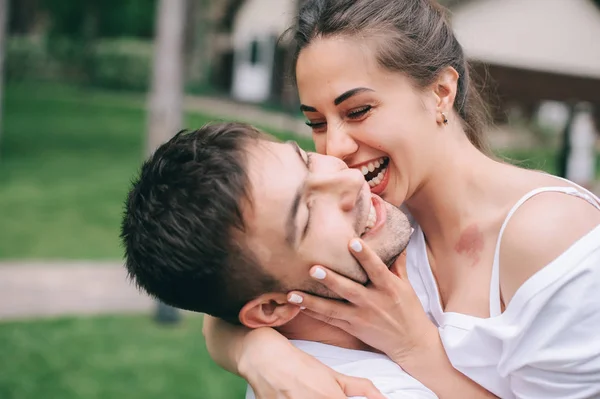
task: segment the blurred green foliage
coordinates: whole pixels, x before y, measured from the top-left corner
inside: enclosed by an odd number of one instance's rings
[[[6,75],[8,81],[25,79],[48,80],[57,80],[106,88],[144,91],[148,88],[152,61],[152,41],[155,22],[156,0],[22,0],[11,5],[10,34],[7,44],[6,61]]]
[[[42,0],[34,3],[40,11],[45,13],[50,22],[50,35],[57,37],[67,37],[73,39],[78,39],[91,36],[100,38],[115,37],[130,37],[151,38],[153,34],[156,9],[156,0]],[[17,8],[12,12],[19,12]]]
[[[23,37],[12,37],[7,40],[6,77],[9,82],[28,80],[47,81],[59,81],[109,89],[144,92],[149,88],[152,60],[152,42],[136,39],[109,39],[97,40],[87,48],[82,48],[82,43],[68,39],[38,39]]]
[[[45,83],[22,82],[9,84],[6,89],[4,129],[0,149],[0,258],[115,259],[122,258],[118,237],[122,206],[130,181],[136,173],[142,161],[146,122],[145,97],[141,95]],[[186,126],[192,128],[199,127],[214,118],[198,113],[186,113]],[[291,133],[270,132],[285,140],[295,138]],[[297,139],[307,149],[313,148],[311,139]]]

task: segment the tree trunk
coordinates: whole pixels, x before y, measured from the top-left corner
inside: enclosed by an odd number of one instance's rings
[[[8,34],[8,24],[9,0],[0,0],[0,142],[1,144],[2,132],[2,128],[4,124],[3,112],[4,77],[4,66],[6,42],[6,38]]]
[[[183,120],[183,50],[184,40],[186,0],[159,0],[156,20],[154,51],[153,70],[149,103],[146,150],[146,154],[150,155],[162,144],[167,141],[182,128]],[[159,302],[157,306],[155,317],[158,322],[165,324],[176,323],[180,317],[176,309]]]
[[[194,85],[202,84],[201,80],[204,75],[202,71],[205,51],[204,44],[209,28],[209,21],[206,14],[209,10],[209,0],[195,0],[188,3],[186,31],[185,38],[185,81]]]
[[[169,139],[182,128],[183,118],[183,53],[186,0],[159,0],[155,35],[154,60],[149,105],[150,111],[148,117],[146,154],[152,154],[156,148]]]

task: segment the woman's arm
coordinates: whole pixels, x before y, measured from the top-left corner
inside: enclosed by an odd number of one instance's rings
[[[338,373],[295,347],[284,337],[272,328],[260,328],[252,330],[239,326],[235,326],[205,314],[203,331],[209,353],[215,362],[227,370],[243,377],[252,387],[257,398],[285,397],[291,399],[345,399],[352,396],[359,396],[371,399],[385,399],[369,380],[346,376]]]
[[[245,337],[251,331],[247,328],[242,326],[235,326],[220,319],[204,314],[203,331],[208,351],[212,359],[222,368],[234,374],[241,375],[238,366],[239,360],[242,350],[242,345]]]

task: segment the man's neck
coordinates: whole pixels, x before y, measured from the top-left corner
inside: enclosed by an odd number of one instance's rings
[[[291,340],[306,340],[340,347],[349,349],[369,351],[376,351],[355,337],[340,329],[300,313],[291,321],[277,329],[282,335]]]

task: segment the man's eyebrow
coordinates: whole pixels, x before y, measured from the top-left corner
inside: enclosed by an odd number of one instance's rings
[[[371,92],[375,90],[365,87],[360,87],[351,89],[343,93],[334,99],[334,104],[337,106],[352,97],[363,92],[367,91]],[[305,104],[301,104],[299,109],[303,112],[317,112],[316,108]]]
[[[289,245],[293,247],[296,241],[297,229],[296,223],[297,215],[298,210],[301,198],[305,189],[305,185],[303,182],[298,188],[294,196],[287,218],[285,227],[286,235],[286,241]],[[296,142],[292,141],[285,142],[292,146],[299,157],[303,164],[307,164],[304,159]]]

